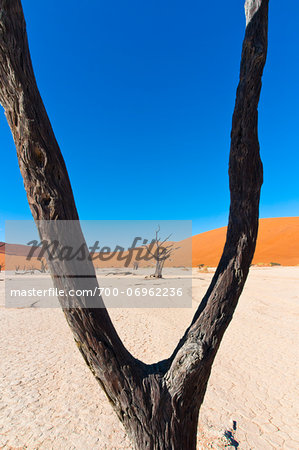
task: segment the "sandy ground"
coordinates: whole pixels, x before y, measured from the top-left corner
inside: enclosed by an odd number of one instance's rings
[[[252,268],[249,278],[232,322],[226,333],[214,364],[204,403],[201,409],[199,427],[199,448],[223,448],[230,443],[240,449],[299,449],[298,394],[298,373],[299,349],[297,335],[299,308],[299,267],[274,267],[270,268]],[[57,449],[130,449],[130,444],[108,401],[86,366],[73,341],[72,336],[60,309],[6,309],[2,306],[0,310],[1,334],[0,339],[1,359],[0,364],[1,388],[0,411],[0,448]],[[175,346],[192,317],[200,299],[213,275],[193,270],[193,307],[188,309],[111,309],[110,313],[117,329],[128,348],[134,355],[149,363],[168,356]],[[0,297],[2,305],[4,301],[4,281],[0,281]]]

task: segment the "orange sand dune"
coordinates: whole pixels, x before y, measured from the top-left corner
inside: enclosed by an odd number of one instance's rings
[[[259,230],[256,250],[255,255],[253,260],[253,264],[276,263],[287,266],[299,265],[299,217],[285,217],[279,218],[260,219],[259,224]],[[197,235],[192,238],[192,265],[195,266],[202,264],[209,266],[217,266],[222,252],[225,241],[227,227],[223,227],[218,229],[213,230]]]
[[[36,259],[38,258],[34,256],[39,254],[37,248],[35,254],[33,251],[33,256],[30,261],[26,261],[26,257],[28,253],[32,248],[24,245],[14,244],[6,244],[0,241],[0,262],[1,270],[15,270],[18,268],[23,270],[27,270],[32,268],[41,269],[41,262]],[[6,260],[4,259],[6,255]]]

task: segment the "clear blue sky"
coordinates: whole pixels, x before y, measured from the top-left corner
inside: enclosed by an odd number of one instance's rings
[[[68,169],[81,219],[193,219],[193,234],[225,225],[227,221],[229,202],[228,180],[227,176],[231,121],[239,72],[241,49],[245,26],[243,1],[219,2],[152,0],[148,2],[137,0],[46,1],[23,0],[31,53],[37,81]],[[268,60],[264,76],[259,113],[259,133],[264,171],[264,182],[261,201],[261,217],[298,216],[299,204],[298,171],[299,154],[298,123],[299,38],[298,30],[299,0],[270,1]],[[1,168],[0,241],[5,219],[27,219],[31,216],[18,166],[14,145],[1,108],[0,121]]]

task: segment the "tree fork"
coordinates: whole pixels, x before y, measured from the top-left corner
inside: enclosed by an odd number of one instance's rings
[[[115,329],[105,308],[82,308],[82,299],[75,299],[74,308],[63,310],[76,342],[86,362],[105,392],[137,449],[173,450],[194,450],[196,446],[196,434],[199,409],[203,401],[212,365],[223,335],[231,320],[247,277],[255,249],[258,227],[260,188],[262,184],[262,164],[260,159],[257,129],[258,115],[257,110],[261,87],[261,81],[267,53],[268,0],[245,0],[246,29],[242,52],[240,75],[232,124],[229,172],[231,200],[229,220],[225,248],[214,277],[191,323],[174,352],[168,359],[152,365],[147,365],[134,358],[124,346]],[[79,220],[66,167],[37,87],[31,61],[27,38],[25,21],[20,0],[0,0],[0,100],[13,135],[30,209],[39,229],[42,238],[47,238],[47,230],[40,225],[39,221]],[[93,266],[87,262],[86,270],[93,276],[88,281],[90,288],[98,286]],[[55,287],[64,288],[65,279],[52,278]],[[67,269],[67,265],[61,265],[61,274]],[[48,264],[53,276],[53,268],[48,260]],[[79,223],[77,232],[82,234]]]

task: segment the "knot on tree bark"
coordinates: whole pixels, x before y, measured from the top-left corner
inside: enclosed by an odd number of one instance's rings
[[[204,343],[194,336],[188,337],[188,339],[177,352],[173,360],[170,368],[165,377],[167,385],[170,391],[183,392],[184,386],[186,386],[186,379],[189,378],[191,379],[194,373],[198,373],[200,363],[203,359],[204,355]]]

